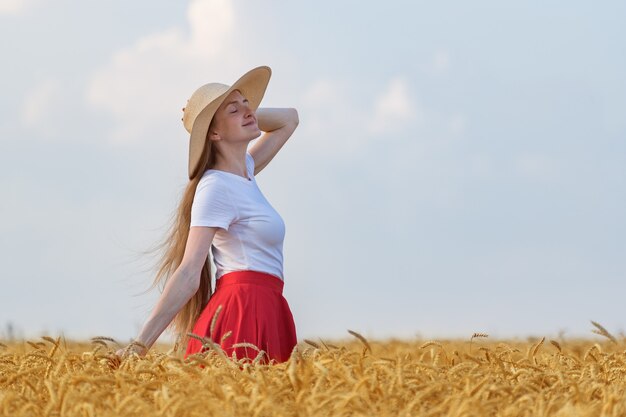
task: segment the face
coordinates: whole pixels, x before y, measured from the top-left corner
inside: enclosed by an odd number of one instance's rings
[[[247,142],[258,137],[262,133],[258,127],[255,113],[249,106],[249,101],[237,90],[233,90],[226,98],[215,113],[213,121],[213,126],[208,137],[223,146],[227,143],[238,142]]]

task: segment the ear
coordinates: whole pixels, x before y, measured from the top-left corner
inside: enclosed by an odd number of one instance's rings
[[[208,139],[216,142],[221,140],[220,134],[214,131],[209,131],[208,136],[207,134]]]

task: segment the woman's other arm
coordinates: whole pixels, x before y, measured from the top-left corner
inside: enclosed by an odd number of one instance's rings
[[[255,176],[270,162],[286,142],[298,126],[299,122],[298,111],[294,108],[258,108],[255,113],[257,118],[259,129],[264,132],[255,142],[252,146],[249,152],[253,157],[255,165]]]
[[[159,299],[151,314],[145,323],[135,341],[145,345],[147,349],[132,343],[127,348],[119,350],[115,353],[120,356],[132,350],[141,355],[145,355],[147,351],[156,341],[181,309],[199,289],[201,270],[207,258],[212,241],[217,230],[217,227],[191,227],[187,241],[185,251],[180,265],[169,278]]]

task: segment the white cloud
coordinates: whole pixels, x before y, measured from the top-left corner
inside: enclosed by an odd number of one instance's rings
[[[321,79],[314,82],[305,92],[303,96],[303,102],[305,105],[309,105],[317,107],[322,107],[329,104],[334,100],[339,100],[340,98],[337,92],[338,86],[332,81],[324,79]]]
[[[26,95],[21,106],[20,119],[22,125],[32,130],[50,135],[56,134],[56,130],[59,125],[57,117],[59,116],[59,110],[65,108],[63,104],[63,89],[61,83],[55,79],[48,79],[33,87]]]
[[[228,40],[228,36],[233,29],[234,19],[234,10],[230,0],[193,0],[189,7],[187,15],[189,20],[191,31],[191,37],[186,45],[188,53],[193,60],[203,56],[215,57],[219,52],[227,46],[225,44]]]
[[[178,123],[182,133],[182,123],[171,115],[182,115],[182,108],[193,91],[204,83],[214,81],[230,83],[232,77],[240,68],[236,54],[237,48],[233,48],[234,11],[230,0],[193,0],[188,8],[189,36],[180,28],[174,27],[142,38],[114,55],[109,63],[94,74],[87,89],[86,99],[91,106],[111,112],[116,122],[110,139],[116,143],[129,143],[147,139],[165,123]]]
[[[319,79],[312,83],[305,91],[302,97],[302,113],[306,120],[303,127],[313,136],[328,137],[329,130],[337,128],[344,124],[338,114],[334,109],[339,108],[346,109],[350,105],[344,98],[346,94],[341,94],[341,86],[335,81],[324,79]]]
[[[328,155],[340,156],[352,153],[358,147],[363,145],[364,137],[364,126],[367,120],[366,115],[350,98],[347,82],[325,79],[318,79],[307,88],[301,98],[300,135],[313,138],[310,142],[310,146]]]
[[[23,12],[32,6],[34,2],[31,0],[0,0],[0,15],[15,15],[19,14]]]
[[[375,134],[396,132],[403,129],[405,125],[411,122],[419,124],[423,121],[423,115],[421,110],[413,101],[409,95],[407,82],[404,78],[398,77],[389,82],[387,88],[378,98],[374,106],[374,114],[369,124],[368,129],[370,133]]]

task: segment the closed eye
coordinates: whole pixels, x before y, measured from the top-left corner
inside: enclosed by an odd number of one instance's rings
[[[226,103],[226,105],[233,105],[237,104],[237,101],[236,100]],[[245,97],[242,101],[243,103],[248,104],[249,102],[250,101],[246,98]],[[232,107],[235,108],[237,107]],[[231,113],[233,113],[232,111]]]

